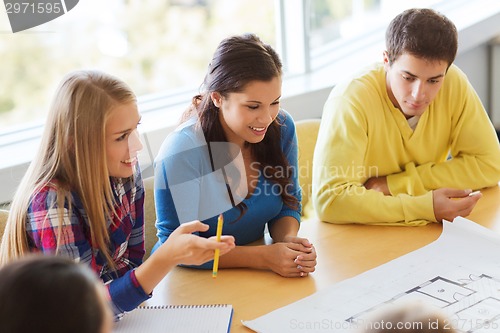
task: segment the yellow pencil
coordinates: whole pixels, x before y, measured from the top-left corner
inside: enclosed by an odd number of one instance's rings
[[[220,242],[222,233],[223,221],[223,216],[221,213],[218,218],[217,228],[216,233],[216,238],[217,242]],[[217,277],[218,266],[220,251],[219,249],[215,249],[215,252],[213,266],[213,270],[212,277],[215,278]]]

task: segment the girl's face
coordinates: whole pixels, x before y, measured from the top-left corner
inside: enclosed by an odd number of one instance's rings
[[[138,134],[137,127],[140,121],[140,116],[135,102],[131,102],[126,104],[117,105],[111,110],[105,127],[106,133],[106,151],[108,170],[110,176],[124,178],[132,176],[134,172],[134,167],[138,161],[137,156],[139,152],[143,147]]]
[[[279,102],[281,95],[281,77],[276,77],[269,81],[253,81],[247,84],[241,92],[237,92],[229,93],[226,97],[222,97],[218,92],[211,93],[211,97],[214,103],[219,109],[219,119],[221,123],[228,141],[243,147],[245,142],[253,143],[257,143],[263,140],[269,125],[273,122],[277,115],[280,107]]]

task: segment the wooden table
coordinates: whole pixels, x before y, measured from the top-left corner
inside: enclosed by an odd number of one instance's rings
[[[145,303],[149,305],[182,304],[215,304],[226,303],[234,305],[234,313],[231,332],[253,332],[241,324],[241,320],[250,320],[305,297],[339,281],[349,278],[431,243],[438,238],[442,230],[442,225],[435,223],[422,227],[409,227],[350,225],[337,225],[310,220],[302,222],[299,235],[306,237],[315,245],[318,256],[318,264],[315,272],[306,278],[284,278],[272,272],[247,269],[220,269],[217,279],[213,279],[210,271],[176,267],[160,284],[154,291],[154,296]],[[471,214],[467,218],[500,233],[500,186],[481,190],[483,195]]]

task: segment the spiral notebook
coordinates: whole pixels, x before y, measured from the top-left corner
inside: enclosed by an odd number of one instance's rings
[[[212,305],[186,305],[146,306],[140,307],[124,315],[122,319],[114,325],[113,333],[132,333],[143,332],[154,333],[159,332],[180,333],[184,333],[188,332],[193,333],[201,332],[208,333],[229,333],[230,329],[233,311],[232,305],[226,304],[214,304]]]

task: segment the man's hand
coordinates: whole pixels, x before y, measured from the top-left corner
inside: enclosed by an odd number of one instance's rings
[[[386,175],[381,177],[374,177],[370,178],[364,183],[364,187],[367,189],[375,190],[380,192],[384,194],[385,195],[391,195],[387,183]]]
[[[438,222],[442,222],[442,220],[453,221],[454,217],[460,216],[465,217],[469,215],[479,199],[483,196],[481,193],[471,196],[468,195],[473,191],[469,190],[461,190],[446,188],[441,188],[433,191],[433,204],[435,217]]]

